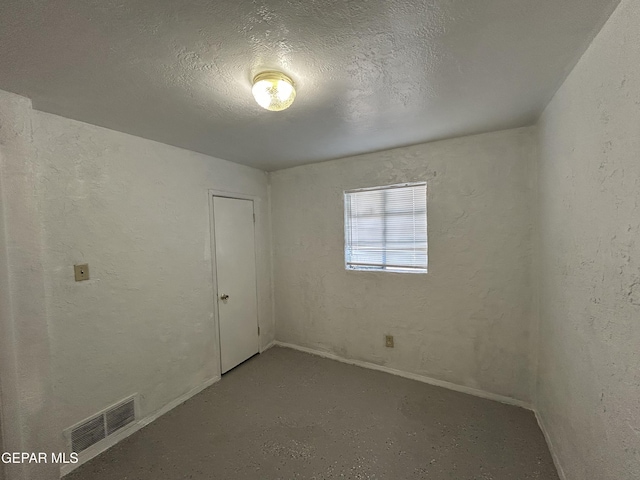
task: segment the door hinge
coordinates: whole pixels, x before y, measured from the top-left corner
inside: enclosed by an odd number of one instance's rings
[[[258,335],[260,335],[260,328],[258,325]]]
[[[255,224],[256,220],[256,216],[254,212],[253,214],[253,221]]]

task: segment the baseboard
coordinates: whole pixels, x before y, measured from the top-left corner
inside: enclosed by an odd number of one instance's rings
[[[79,461],[75,464],[67,464],[60,467],[60,475],[61,478],[118,443],[154,421],[171,410],[220,380],[219,376],[208,380],[184,394],[168,403],[163,407],[151,414],[126,427],[114,434],[81,452],[78,457]]]
[[[566,474],[565,474],[558,457],[556,449],[543,420],[541,416],[537,410],[534,410],[535,415],[539,426],[543,434],[550,452],[560,480],[567,480]]]
[[[561,465],[552,441],[540,415],[529,403],[520,400],[449,382],[432,378],[427,376],[411,373],[364,361],[345,358],[332,353],[278,341],[272,341],[260,351],[263,352],[275,346],[288,348],[349,364],[383,372],[459,392],[520,407],[534,412],[539,426],[544,436],[550,451],[552,458],[561,480],[568,480]],[[97,444],[80,453],[78,463],[63,465],[60,470],[60,478],[68,474],[85,463],[94,458],[171,410],[220,380],[219,376],[206,381],[183,395],[168,403],[162,408]]]
[[[278,341],[275,341],[275,345],[300,351],[349,364],[383,372],[414,380],[432,385],[483,398],[496,401],[502,403],[516,406],[533,411],[532,405],[526,402],[520,400],[449,382],[421,375],[403,371],[364,361],[345,358],[332,353]]]
[[[276,341],[274,340],[273,340],[265,346],[266,347],[261,348],[260,353],[263,353],[276,345]]]

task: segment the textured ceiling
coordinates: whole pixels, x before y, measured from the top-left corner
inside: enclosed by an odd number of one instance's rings
[[[32,98],[35,108],[267,170],[455,136],[526,125],[533,122],[616,4],[617,0],[263,0],[2,0],[0,7],[0,88]],[[264,69],[280,69],[293,78],[299,92],[293,107],[281,113],[262,110],[252,99],[250,79]]]

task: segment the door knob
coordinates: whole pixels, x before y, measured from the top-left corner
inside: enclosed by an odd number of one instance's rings
[[[229,297],[229,295],[225,294],[224,294],[220,296],[220,299],[224,301],[226,301]]]

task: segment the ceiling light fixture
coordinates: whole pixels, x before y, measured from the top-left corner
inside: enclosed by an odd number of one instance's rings
[[[267,71],[256,75],[253,81],[252,93],[257,103],[262,107],[271,111],[280,111],[286,109],[293,103],[296,93],[293,82],[288,76],[280,72],[274,71]]]

